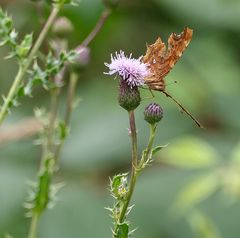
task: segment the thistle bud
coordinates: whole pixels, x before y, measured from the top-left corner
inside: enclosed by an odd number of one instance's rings
[[[145,119],[148,123],[153,124],[157,123],[162,119],[163,115],[163,111],[160,105],[155,103],[150,103],[145,109],[144,113]]]
[[[64,38],[65,37],[70,33],[73,31],[73,26],[71,22],[65,17],[61,17],[57,19],[54,23],[52,28],[52,32],[60,38]]]
[[[119,87],[119,95],[118,99],[119,105],[125,109],[125,110],[130,111],[136,109],[139,105],[141,101],[140,94],[138,88],[139,87],[130,87],[126,81],[122,80],[120,80]]]

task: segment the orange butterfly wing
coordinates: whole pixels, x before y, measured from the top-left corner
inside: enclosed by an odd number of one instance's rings
[[[191,41],[193,32],[190,28],[186,27],[183,32],[179,35],[172,33],[168,39],[168,47],[162,42],[161,38],[158,38],[155,43],[151,45],[147,45],[147,50],[146,54],[143,58],[143,62],[149,65],[151,76],[145,78],[145,81],[149,88],[154,90],[163,91],[165,90],[165,85],[164,78],[174,66],[178,60],[182,55],[183,52]]]

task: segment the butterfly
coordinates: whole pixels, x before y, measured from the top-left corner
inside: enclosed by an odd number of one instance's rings
[[[168,97],[172,99],[181,109],[184,112],[200,127],[203,127],[199,121],[192,116],[190,112],[186,109],[175,99],[165,90],[166,86],[164,79],[180,58],[192,39],[193,30],[185,26],[184,31],[179,34],[173,33],[169,36],[168,41],[167,47],[164,42],[162,42],[160,36],[153,45],[147,45],[147,50],[145,55],[142,59],[145,64],[147,64],[150,72],[150,75],[145,78],[145,83],[151,91],[152,90],[159,91],[163,93]]]

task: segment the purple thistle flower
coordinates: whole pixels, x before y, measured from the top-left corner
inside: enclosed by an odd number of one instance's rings
[[[130,87],[131,88],[144,85],[144,78],[150,75],[146,64],[140,61],[142,57],[141,57],[137,59],[132,58],[132,54],[129,55],[129,57],[124,55],[126,54],[122,51],[120,51],[120,53],[115,52],[115,55],[111,55],[111,63],[105,63],[105,67],[106,65],[109,69],[109,71],[104,74],[111,75],[116,74],[120,76],[122,80],[126,81],[127,83]]]

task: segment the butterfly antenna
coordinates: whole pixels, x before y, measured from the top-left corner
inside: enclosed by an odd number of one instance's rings
[[[165,95],[173,100],[182,110],[184,112],[199,126],[197,127],[204,128],[200,122],[186,109],[174,98],[168,93],[166,91],[162,91]]]
[[[175,81],[169,83],[165,85],[166,87],[170,85],[177,84],[179,82],[175,80]]]

